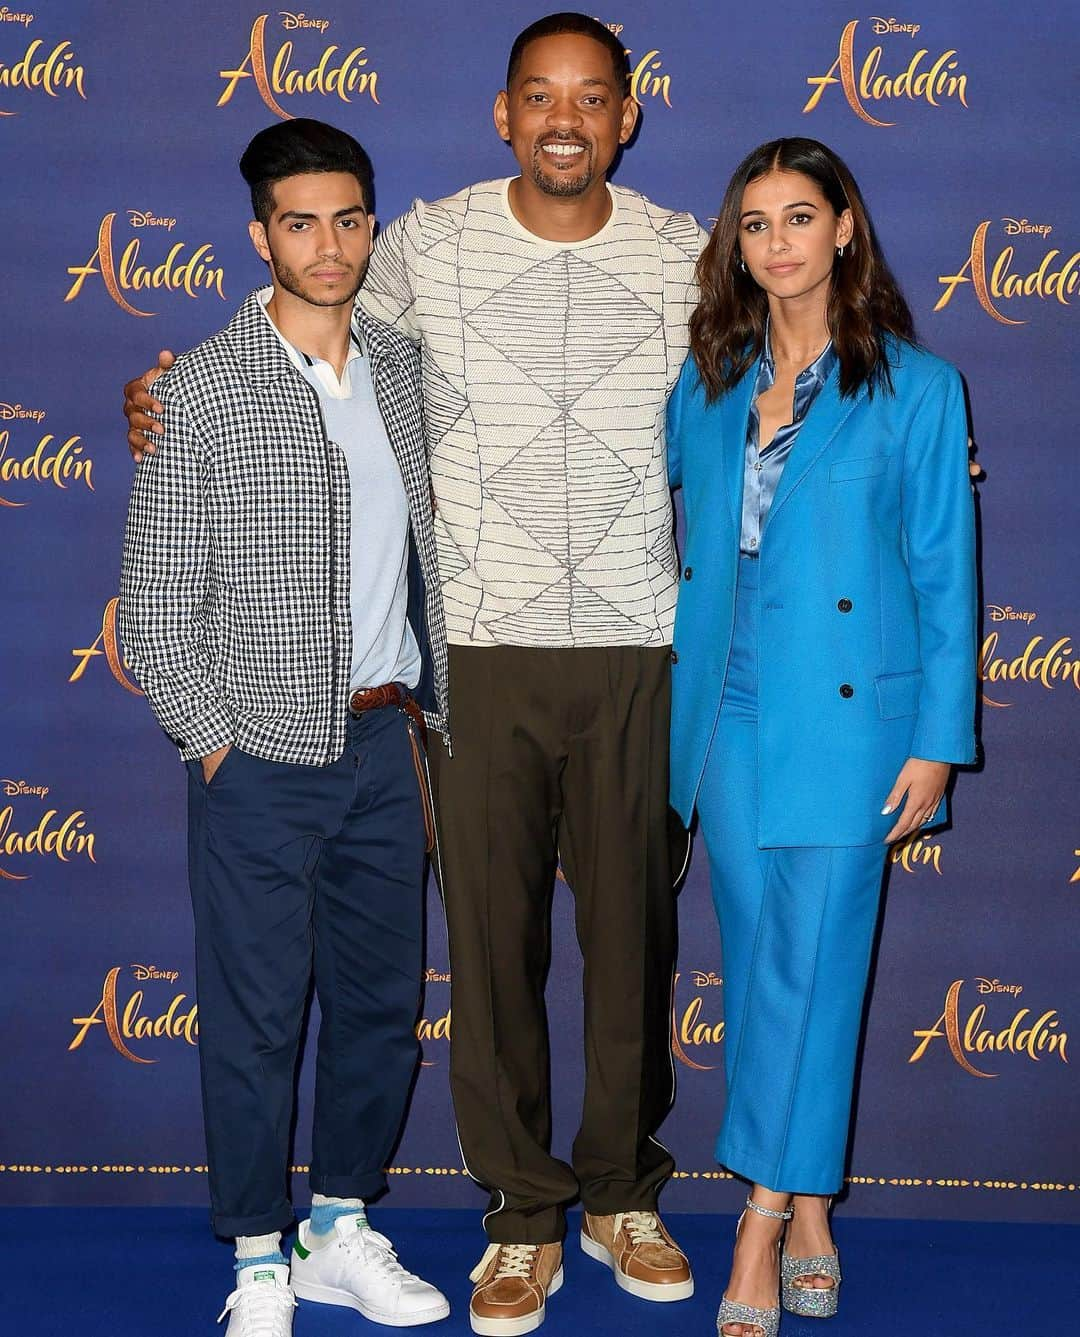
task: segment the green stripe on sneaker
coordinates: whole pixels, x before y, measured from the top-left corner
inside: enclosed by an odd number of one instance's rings
[[[293,1248],[293,1253],[294,1253],[304,1260],[308,1259],[310,1255],[310,1251],[303,1246],[298,1239],[294,1241]]]

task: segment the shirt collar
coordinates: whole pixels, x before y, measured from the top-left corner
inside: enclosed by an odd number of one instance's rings
[[[271,285],[257,291],[256,298],[267,322],[278,338],[294,366],[302,372],[310,365],[330,366],[321,360],[311,358],[286,339],[269,314],[267,306],[275,291]],[[343,383],[352,360],[365,355],[355,320],[351,327],[352,338],[342,377]],[[332,374],[337,377],[330,367]]]

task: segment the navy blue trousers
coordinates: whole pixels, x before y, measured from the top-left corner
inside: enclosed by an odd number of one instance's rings
[[[331,766],[315,767],[271,762],[232,748],[207,786],[200,762],[189,763],[189,874],[195,922],[200,1061],[213,1229],[222,1236],[261,1234],[286,1228],[294,1217],[288,1197],[288,1162],[296,1066],[306,1002],[313,978],[320,1008],[310,1185],[317,1193],[370,1199],[385,1188],[384,1168],[399,1131],[419,1053],[415,1030],[420,994],[425,837],[419,788],[404,714],[389,706],[350,720],[345,754]]]

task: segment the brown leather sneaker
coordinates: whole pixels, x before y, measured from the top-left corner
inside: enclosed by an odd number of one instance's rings
[[[476,1284],[470,1302],[470,1322],[473,1332],[490,1337],[515,1337],[536,1330],[544,1321],[546,1298],[563,1286],[562,1244],[550,1243],[542,1245],[526,1245],[490,1244],[469,1278]]]
[[[688,1298],[694,1294],[694,1284],[688,1260],[669,1234],[657,1214],[647,1211],[632,1211],[606,1215],[584,1214],[580,1245],[587,1255],[610,1266],[620,1288],[640,1298],[657,1302],[669,1302]]]

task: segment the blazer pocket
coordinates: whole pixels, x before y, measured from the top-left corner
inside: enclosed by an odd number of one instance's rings
[[[877,455],[836,461],[830,467],[829,482],[841,482],[859,478],[877,476],[886,473],[891,456],[885,455]]]
[[[882,675],[875,679],[880,715],[883,720],[917,715],[923,673],[919,670],[906,672]]]

